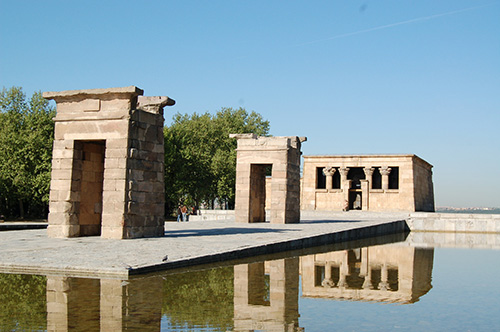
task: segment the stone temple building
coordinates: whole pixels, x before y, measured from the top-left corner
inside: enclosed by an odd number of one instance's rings
[[[346,209],[353,210],[386,211],[434,211],[434,198],[432,176],[432,165],[415,155],[410,154],[406,155],[372,155],[328,156],[304,156],[303,173],[301,193],[301,210],[321,210],[340,211]]]

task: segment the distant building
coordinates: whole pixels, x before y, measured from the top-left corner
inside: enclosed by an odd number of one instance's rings
[[[301,186],[301,210],[323,210],[340,211],[344,209],[355,210],[384,211],[434,211],[434,198],[432,176],[432,165],[415,155],[355,155],[333,156],[304,156],[303,175]]]

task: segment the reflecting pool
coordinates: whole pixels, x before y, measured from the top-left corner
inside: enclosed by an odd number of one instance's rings
[[[388,244],[387,238],[370,239],[369,244],[360,242],[315,248],[304,251],[232,262],[218,267],[202,267],[132,278],[127,280],[82,278],[67,276],[47,276],[0,274],[0,330],[5,331],[220,331],[385,331],[389,330],[438,331],[446,330],[467,331],[496,331],[500,329],[500,282],[500,251],[491,249],[439,248],[412,245],[407,240]]]

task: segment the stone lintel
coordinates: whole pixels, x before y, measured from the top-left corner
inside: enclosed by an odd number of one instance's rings
[[[259,137],[256,134],[252,133],[247,133],[245,134],[229,134],[230,139],[231,138],[242,139],[256,139]]]
[[[75,118],[74,114],[57,114],[57,116],[53,118],[54,123],[55,122],[64,122],[85,121],[91,121],[89,122],[97,121],[116,120],[120,120],[129,119],[131,115],[127,114],[123,114],[117,113],[117,115],[111,116],[86,115],[83,117]]]
[[[143,90],[135,86],[129,86],[127,87],[99,89],[70,90],[55,92],[43,92],[42,96],[46,99],[52,99],[57,102],[62,101],[78,99],[89,99],[98,98],[105,95],[124,95],[130,98],[138,96],[143,95]]]
[[[289,136],[258,136],[255,134],[249,133],[251,134],[230,134],[229,137],[232,138],[236,138],[238,141],[238,151],[251,150],[279,150],[291,148],[298,148],[301,143],[307,141],[307,137]]]
[[[166,96],[139,96],[138,99],[137,108],[152,106],[162,107],[175,105],[175,100],[170,98]]]

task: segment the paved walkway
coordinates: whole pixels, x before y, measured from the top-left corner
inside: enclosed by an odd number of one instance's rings
[[[246,257],[295,249],[398,232],[402,232],[407,225],[403,222],[394,222],[405,218],[405,214],[371,214],[351,212],[338,213],[302,220],[300,224],[271,224],[267,223],[249,224],[236,223],[232,220],[218,221],[192,221],[183,223],[165,222],[165,236],[160,238],[149,238],[126,240],[113,240],[96,237],[85,237],[62,239],[48,238],[45,230],[0,231],[0,272],[105,277],[115,277],[126,278],[130,275],[193,265]],[[167,261],[162,261],[167,256]]]

